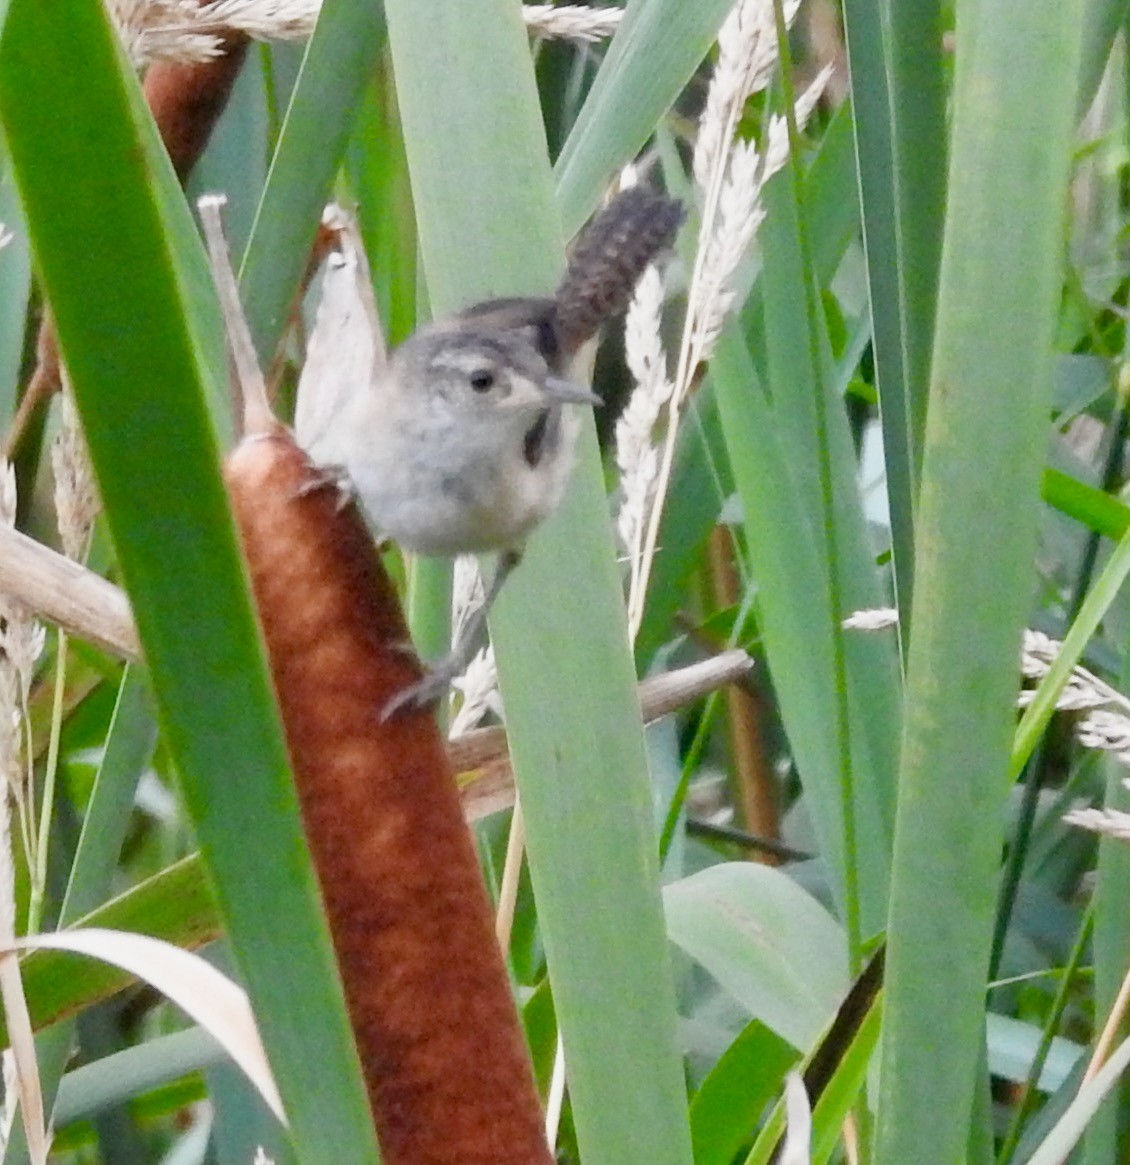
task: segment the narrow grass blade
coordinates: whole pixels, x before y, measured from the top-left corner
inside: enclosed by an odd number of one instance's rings
[[[1093,0],[1088,6],[1085,24],[1080,77],[1078,114],[1082,117],[1093,100],[1109,58],[1115,37],[1130,15],[1130,3],[1126,0]]]
[[[76,1069],[68,1074],[62,1082],[56,1113],[57,1123],[62,1126],[128,1100],[211,1064],[224,1062],[226,1054],[215,1039],[200,1027],[194,1027],[150,1040]]]
[[[104,901],[112,886],[112,876],[118,862],[139,780],[156,743],[156,724],[144,674],[136,667],[127,667],[123,674],[113,719],[84,821],[59,919],[61,927],[70,925]]]
[[[890,844],[893,827],[899,717],[899,676],[889,637],[872,639],[843,632],[842,620],[853,611],[882,600],[882,589],[870,547],[857,479],[858,466],[841,392],[836,388],[827,319],[810,287],[817,275],[807,267],[815,260],[807,236],[806,207],[794,162],[772,181],[765,193],[768,216],[760,234],[765,264],[760,282],[764,306],[767,389],[793,495],[810,533],[811,559],[805,566],[819,600],[805,614],[810,650],[822,639],[827,657],[821,713],[826,746],[837,766],[831,776],[842,806],[837,895],[855,958],[861,945],[860,923],[869,934],[880,929],[886,898]],[[766,620],[766,651],[772,669],[804,667],[799,659],[778,656],[770,621]],[[765,611],[795,600],[768,574],[763,602]],[[751,552],[751,571],[757,572],[757,552]],[[731,444],[731,461],[743,455]]]
[[[692,5],[679,0],[632,0],[587,98],[559,156],[555,168],[559,206],[566,236],[571,236],[594,210],[601,193],[615,173],[643,147],[659,120],[674,101],[710,49],[733,0],[700,0]]]
[[[937,0],[846,0],[844,11],[855,115],[857,157],[872,311],[874,353],[884,442],[897,599],[904,627],[908,626],[914,569],[914,524],[920,475],[945,193],[947,144],[946,123],[947,88],[942,59],[942,7]]]
[[[305,269],[314,235],[350,136],[353,112],[359,105],[385,39],[384,9],[379,0],[336,0],[323,7],[307,49],[267,179],[241,269],[241,289],[249,326],[263,362],[272,358]]]
[[[12,175],[0,140],[0,228],[11,236],[6,246],[0,248],[0,424],[6,427],[17,406],[19,372],[22,361],[30,286],[30,259],[27,235]]]
[[[1130,508],[1121,500],[1054,469],[1047,469],[1044,474],[1042,492],[1043,500],[1066,515],[1075,518],[1092,530],[1112,539],[1121,539],[1130,527]]]
[[[395,347],[415,329],[417,310],[417,244],[410,182],[390,62],[386,51],[381,55],[379,70],[364,94],[346,157],[346,167],[375,290],[382,325],[388,347]]]
[[[751,565],[759,584],[758,609],[764,643],[789,740],[805,790],[805,799],[838,905],[845,903],[845,821],[840,776],[843,761],[834,730],[836,693],[830,679],[833,672],[828,630],[830,618],[823,552],[816,541],[825,517],[804,508],[794,480],[795,458],[776,407],[757,377],[749,349],[735,325],[723,333],[711,370],[735,481],[743,506]],[[878,784],[865,775],[860,781],[859,858],[865,925],[878,927],[885,890],[888,853]],[[893,645],[869,636],[870,642],[851,642],[849,649],[868,670],[884,668],[893,679]],[[867,755],[863,700],[853,705],[855,768],[861,774],[883,772]],[[883,718],[892,734],[894,720],[889,715]]]

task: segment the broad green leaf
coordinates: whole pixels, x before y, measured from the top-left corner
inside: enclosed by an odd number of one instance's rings
[[[663,893],[670,939],[706,969],[755,1018],[799,1049],[810,1047],[835,1012],[849,982],[841,927],[827,910],[782,871],[750,862],[721,863],[667,886]]]
[[[40,273],[56,319],[119,562],[144,645],[165,742],[173,755],[244,979],[251,993],[300,1152],[309,1162],[374,1159],[373,1133],[324,918],[304,843],[287,758],[221,478],[214,418],[227,395],[225,361],[214,343],[216,311],[199,242],[189,234],[187,209],[102,7],[75,0],[50,7],[18,0],[9,9],[0,40],[0,111]],[[279,935],[287,935],[287,958],[278,958]]]
[[[594,1161],[686,1165],[691,1156],[682,1068],[675,1051],[675,1000],[662,917],[650,792],[618,571],[591,420],[582,435],[576,471],[562,512],[532,535],[526,558],[503,593],[492,619],[513,761],[526,821],[530,864],[558,1019],[567,1051],[569,1092],[581,1156]],[[437,315],[489,294],[550,293],[562,266],[561,237],[526,34],[516,6],[497,0],[468,7],[396,0],[385,5],[428,291]],[[456,157],[474,160],[464,168],[452,165]]]
[[[1060,283],[1062,222],[1072,144],[1083,4],[1044,0],[1018,10],[995,0],[960,8],[950,179],[916,542],[916,570],[888,939],[889,945],[875,1161],[880,1165],[949,1163],[964,1158],[973,1120],[973,1096],[983,1044],[983,1002],[992,928],[1015,697],[1017,644],[1030,604],[1030,569],[1035,551],[1038,493],[1053,372],[1052,345]]]

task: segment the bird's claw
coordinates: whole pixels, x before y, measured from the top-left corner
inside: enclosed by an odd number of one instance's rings
[[[460,670],[450,657],[428,668],[424,676],[417,682],[407,685],[385,703],[380,715],[381,722],[385,723],[399,713],[420,711],[433,707],[447,694],[453,680]]]
[[[311,475],[296,489],[296,496],[304,497],[324,489],[331,488],[336,492],[336,508],[339,513],[355,498],[355,490],[351,478],[343,466],[329,465],[327,466],[312,466]]]

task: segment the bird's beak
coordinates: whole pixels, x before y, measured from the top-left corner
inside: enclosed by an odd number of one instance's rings
[[[601,398],[582,385],[554,376],[547,376],[543,383],[543,388],[546,395],[556,402],[601,406],[603,402]]]

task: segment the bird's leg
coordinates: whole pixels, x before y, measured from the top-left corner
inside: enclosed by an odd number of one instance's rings
[[[452,681],[466,669],[484,640],[488,615],[505,582],[521,560],[520,550],[509,549],[501,553],[488,591],[483,602],[468,618],[456,642],[448,654],[428,667],[423,679],[403,689],[387,702],[380,714],[385,721],[402,709],[416,710],[432,705],[445,695]]]

